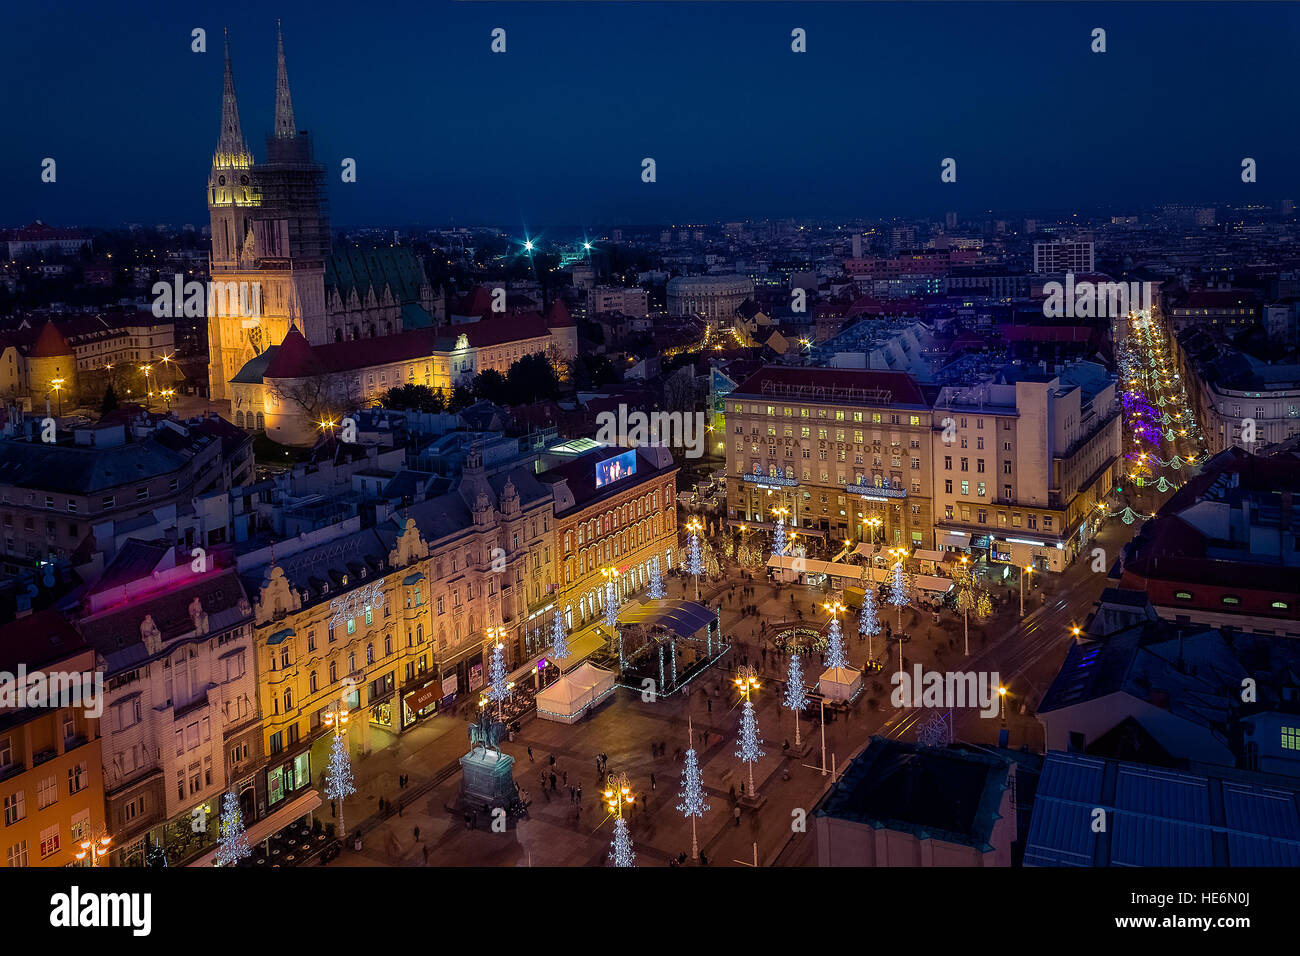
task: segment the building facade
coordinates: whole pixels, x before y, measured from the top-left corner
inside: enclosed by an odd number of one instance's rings
[[[3,807],[3,827],[0,832],[5,867],[90,865],[89,859],[78,861],[79,843],[112,834],[105,826],[100,726],[100,716],[93,707],[69,697],[52,706],[24,707],[16,705],[0,707],[0,803]],[[91,679],[95,671],[94,653],[59,612],[47,611],[30,615],[5,625],[0,667],[12,676],[22,664],[29,674],[39,671],[48,677],[78,675]]]
[[[85,601],[78,626],[104,674],[106,697],[103,724],[103,771],[108,824],[114,836],[113,865],[142,865],[150,845],[162,845],[171,864],[180,864],[212,848],[217,838],[221,795],[228,790],[237,791],[246,823],[262,817],[265,803],[253,787],[253,775],[262,755],[250,607],[235,571],[175,563],[175,552],[146,553],[140,562],[138,548],[124,550]]]
[[[932,461],[932,411],[916,381],[906,373],[825,368],[765,368],[746,379],[726,398],[727,520],[732,526],[771,527],[775,508],[787,509],[786,522],[801,534],[833,543],[845,540],[884,543],[889,547],[927,547],[933,532]]]
[[[1121,418],[1116,400],[1116,382],[1097,366],[1085,363],[1059,374],[1022,376],[1013,381],[990,382],[976,386],[943,388],[935,403],[933,440],[935,521],[934,548],[984,556],[992,562],[1059,572],[1084,548],[1099,524],[1098,505],[1109,495],[1120,472],[1122,444]]]
[[[554,502],[555,541],[562,568],[558,582],[556,603],[568,628],[577,629],[600,617],[604,605],[606,576],[601,570],[617,570],[619,595],[627,595],[649,584],[652,563],[657,557],[662,575],[672,569],[677,540],[676,480],[678,469],[667,448],[647,446],[635,449],[601,448],[539,474],[537,479],[550,487]],[[620,461],[617,473],[604,466]]]

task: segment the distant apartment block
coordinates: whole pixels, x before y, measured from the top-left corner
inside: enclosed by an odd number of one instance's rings
[[[1094,244],[1091,240],[1062,240],[1058,241],[1035,242],[1033,246],[1033,271],[1037,274],[1056,274],[1070,272],[1077,274],[1093,272],[1095,267]]]

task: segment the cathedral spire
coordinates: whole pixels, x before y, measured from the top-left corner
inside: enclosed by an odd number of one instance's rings
[[[217,149],[218,161],[215,165],[229,165],[232,157],[248,155],[248,150],[243,137],[240,122],[230,54],[228,31],[225,31],[225,58],[221,131]]]
[[[280,138],[291,138],[296,135],[296,131],[284,53],[283,43],[279,20],[277,20],[277,73],[275,115],[275,137]]]

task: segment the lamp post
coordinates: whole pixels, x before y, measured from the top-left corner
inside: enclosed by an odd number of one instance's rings
[[[1001,721],[1004,728],[1006,725],[1006,714],[1005,709],[1007,690],[1006,686],[999,686],[998,691],[1000,698]]]
[[[151,365],[147,364],[139,366],[146,379],[146,411],[150,411],[150,400],[152,394],[150,384]]]
[[[83,840],[78,844],[79,850],[75,854],[76,859],[80,861],[90,860],[90,867],[98,867],[99,859],[107,855],[113,838],[105,832],[98,838],[90,838]]]
[[[61,378],[51,379],[50,385],[51,389],[55,392],[58,408],[58,414],[61,418],[61,393],[65,380]]]
[[[882,521],[877,515],[873,515],[864,522],[870,529],[870,541],[873,551],[875,547],[875,539],[876,533],[882,525]]]
[[[346,726],[349,719],[349,713],[340,700],[337,709],[327,711],[323,716],[323,722],[325,726],[331,728],[336,738],[346,738]],[[344,818],[344,799],[340,796],[336,802],[336,810],[338,823],[337,832],[340,839],[346,836],[346,828]]]
[[[1019,594],[1020,616],[1024,618],[1024,590],[1025,576],[1033,574],[1033,569],[1032,565],[1026,565],[1023,568],[1019,578]]]

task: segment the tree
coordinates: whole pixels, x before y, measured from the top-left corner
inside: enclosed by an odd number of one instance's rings
[[[223,796],[220,823],[220,831],[217,843],[216,858],[217,866],[235,866],[241,860],[249,856],[251,852],[242,820],[242,815],[236,794],[232,791],[227,791]]]
[[[485,369],[473,377],[471,388],[473,394],[480,400],[485,400],[502,405],[509,404],[509,391],[505,376],[495,369]]]
[[[759,736],[759,730],[752,701],[747,697],[743,705],[740,734],[736,756],[740,758],[742,762],[749,765],[750,783],[751,796],[753,796],[753,764],[766,754],[761,748],[762,740]]]
[[[343,813],[343,801],[345,797],[356,793],[348,749],[346,735],[336,732],[333,737],[326,773],[325,796],[329,799],[337,802],[338,834],[340,838],[346,835]]]
[[[609,856],[616,867],[635,867],[635,856],[629,830],[625,819],[621,816],[616,819],[614,837],[612,841],[612,850]]]
[[[488,678],[489,680],[488,697],[491,702],[501,705],[509,695],[509,691],[503,641],[496,641],[493,646],[489,666]]]
[[[436,390],[426,385],[414,384],[406,384],[391,389],[383,395],[381,402],[384,407],[399,410],[417,411],[427,413],[438,413],[446,410],[446,397],[442,389]]]
[[[649,587],[649,598],[652,600],[660,600],[664,599],[666,595],[666,591],[662,574],[660,570],[658,555],[652,559],[651,568],[651,575]]]
[[[453,412],[466,408],[475,403],[476,399],[474,393],[464,385],[458,384],[453,387],[451,396],[448,402],[447,410]]]
[[[909,603],[904,577],[904,570],[901,560],[894,567],[891,588],[888,602],[898,608],[898,625],[901,630],[901,608]]]
[[[692,859],[698,859],[698,843],[696,833],[696,818],[702,817],[711,807],[706,802],[700,767],[696,750],[691,746],[686,752],[682,780],[683,788],[679,795],[683,801],[676,808],[692,821]]]
[[[803,673],[802,656],[797,649],[793,649],[789,657],[786,691],[783,704],[794,712],[796,727],[796,747],[801,746],[799,715],[808,702],[807,688],[804,683]]]
[[[147,839],[148,848],[146,852],[145,863],[145,867],[153,869],[166,868],[169,866],[165,850],[160,842],[155,842]]]
[[[773,556],[778,557],[785,556],[787,545],[786,533],[784,521],[784,515],[778,514],[777,521],[774,529],[772,542]]]
[[[550,360],[540,352],[523,356],[510,367],[506,377],[507,393],[509,404],[525,404],[558,398],[560,394],[560,380]]]
[[[105,415],[117,408],[119,404],[117,396],[111,384],[109,384],[105,391],[101,405],[100,413]]]
[[[826,659],[827,667],[833,669],[845,669],[849,667],[845,651],[841,628],[837,616],[833,616],[828,629]]]
[[[571,653],[568,643],[568,634],[561,616],[560,610],[555,611],[551,632],[551,656],[558,661],[566,660]]]
[[[880,633],[881,627],[878,616],[875,583],[869,580],[864,588],[864,595],[859,617],[859,633],[869,638]]]

